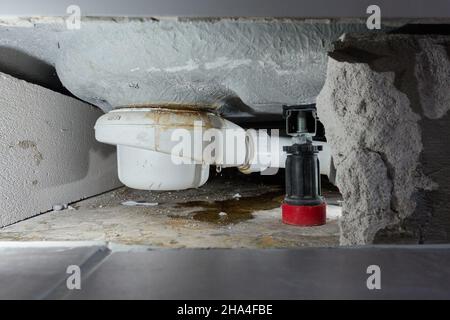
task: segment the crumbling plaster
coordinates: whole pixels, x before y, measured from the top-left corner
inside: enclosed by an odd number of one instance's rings
[[[443,146],[450,132],[450,124],[446,114],[450,106],[449,92],[450,86],[450,64],[448,56],[449,38],[442,36],[381,35],[348,35],[342,38],[330,54],[325,85],[317,99],[318,114],[326,129],[327,137],[332,149],[337,172],[336,180],[344,199],[343,216],[341,220],[341,244],[362,244],[388,241],[445,242],[450,239],[450,211],[445,203],[436,200],[449,195],[449,162],[442,160],[440,154],[449,154]],[[436,221],[446,222],[440,225]]]

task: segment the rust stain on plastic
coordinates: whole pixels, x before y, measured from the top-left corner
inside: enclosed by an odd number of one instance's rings
[[[156,125],[158,125],[161,127],[169,129],[176,128],[183,128],[192,129],[196,121],[201,121],[204,128],[212,128],[213,125],[207,113],[203,112],[187,110],[163,109],[155,109],[154,111],[150,111],[144,116],[154,121]]]
[[[212,122],[210,118],[211,113],[207,110],[197,111],[199,110],[181,109],[171,109],[165,108],[161,106],[157,107],[155,106],[151,107],[147,105],[143,109],[145,108],[152,109],[152,111],[146,111],[145,117],[153,121],[155,126],[159,126],[162,131],[177,128],[193,129],[196,121],[202,121],[202,127],[206,129],[213,128],[215,127]]]
[[[134,104],[123,106],[117,107],[114,109],[133,108],[152,108],[159,109],[157,108],[166,109],[170,109],[182,111],[183,110],[200,111],[205,112],[209,111],[213,111],[219,107],[218,105],[210,104],[198,104],[186,103],[188,104],[182,103],[144,103],[140,104]]]
[[[176,129],[184,129],[188,131],[193,131],[197,126],[202,130],[216,129],[221,127],[223,124],[223,120],[211,111],[216,107],[212,105],[180,104],[176,103],[170,103],[166,104],[137,104],[114,108],[117,109],[148,109],[141,111],[145,112],[144,117],[151,120],[151,126],[155,129],[154,133],[155,141],[154,146],[156,151],[160,151],[160,143],[161,135],[168,131]]]

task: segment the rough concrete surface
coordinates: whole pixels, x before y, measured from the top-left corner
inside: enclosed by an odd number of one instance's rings
[[[340,222],[341,232],[341,244],[362,244],[374,242],[409,242],[422,243],[450,241],[450,210],[447,203],[450,192],[450,167],[448,161],[450,154],[446,141],[450,131],[450,119],[447,114],[450,104],[450,63],[449,58],[450,38],[446,36],[380,35],[347,35],[337,42],[329,58],[326,82],[317,100],[318,114],[326,129],[327,138],[331,146],[337,172],[336,180],[344,199],[343,216]]]
[[[212,175],[207,184],[197,189],[167,192],[133,190],[125,187],[73,204],[66,210],[50,212],[4,228],[0,230],[0,241],[107,241],[123,244],[146,245],[158,248],[290,248],[308,246],[334,246],[338,244],[339,230],[336,218],[329,220],[325,226],[310,228],[301,228],[282,224],[280,206],[284,192],[279,175],[270,182],[255,173],[249,176],[241,174],[235,169],[226,169],[224,175]],[[331,206],[330,211],[338,209],[339,194],[332,186],[324,195]],[[133,200],[139,206],[131,206]],[[232,176],[225,173],[232,171]]]
[[[115,149],[95,141],[93,128],[96,120],[102,114],[100,110],[77,100],[1,73],[0,75],[0,227],[13,223],[52,209],[53,205],[70,203],[120,186],[117,177],[116,154]]]

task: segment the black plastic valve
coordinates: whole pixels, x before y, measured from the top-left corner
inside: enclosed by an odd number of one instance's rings
[[[321,193],[320,166],[317,153],[322,150],[322,146],[315,146],[309,142],[304,144],[295,144],[291,146],[286,146],[282,149],[288,153],[286,164],[286,193],[285,202],[290,205],[310,206],[319,205],[324,202]]]

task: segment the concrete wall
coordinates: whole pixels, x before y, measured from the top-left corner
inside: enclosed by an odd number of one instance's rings
[[[0,227],[10,224],[52,209],[53,204],[64,204],[101,193],[119,186],[116,170],[116,154],[114,148],[95,141],[93,127],[97,118],[103,114],[100,110],[77,100],[4,74],[0,72]]]

